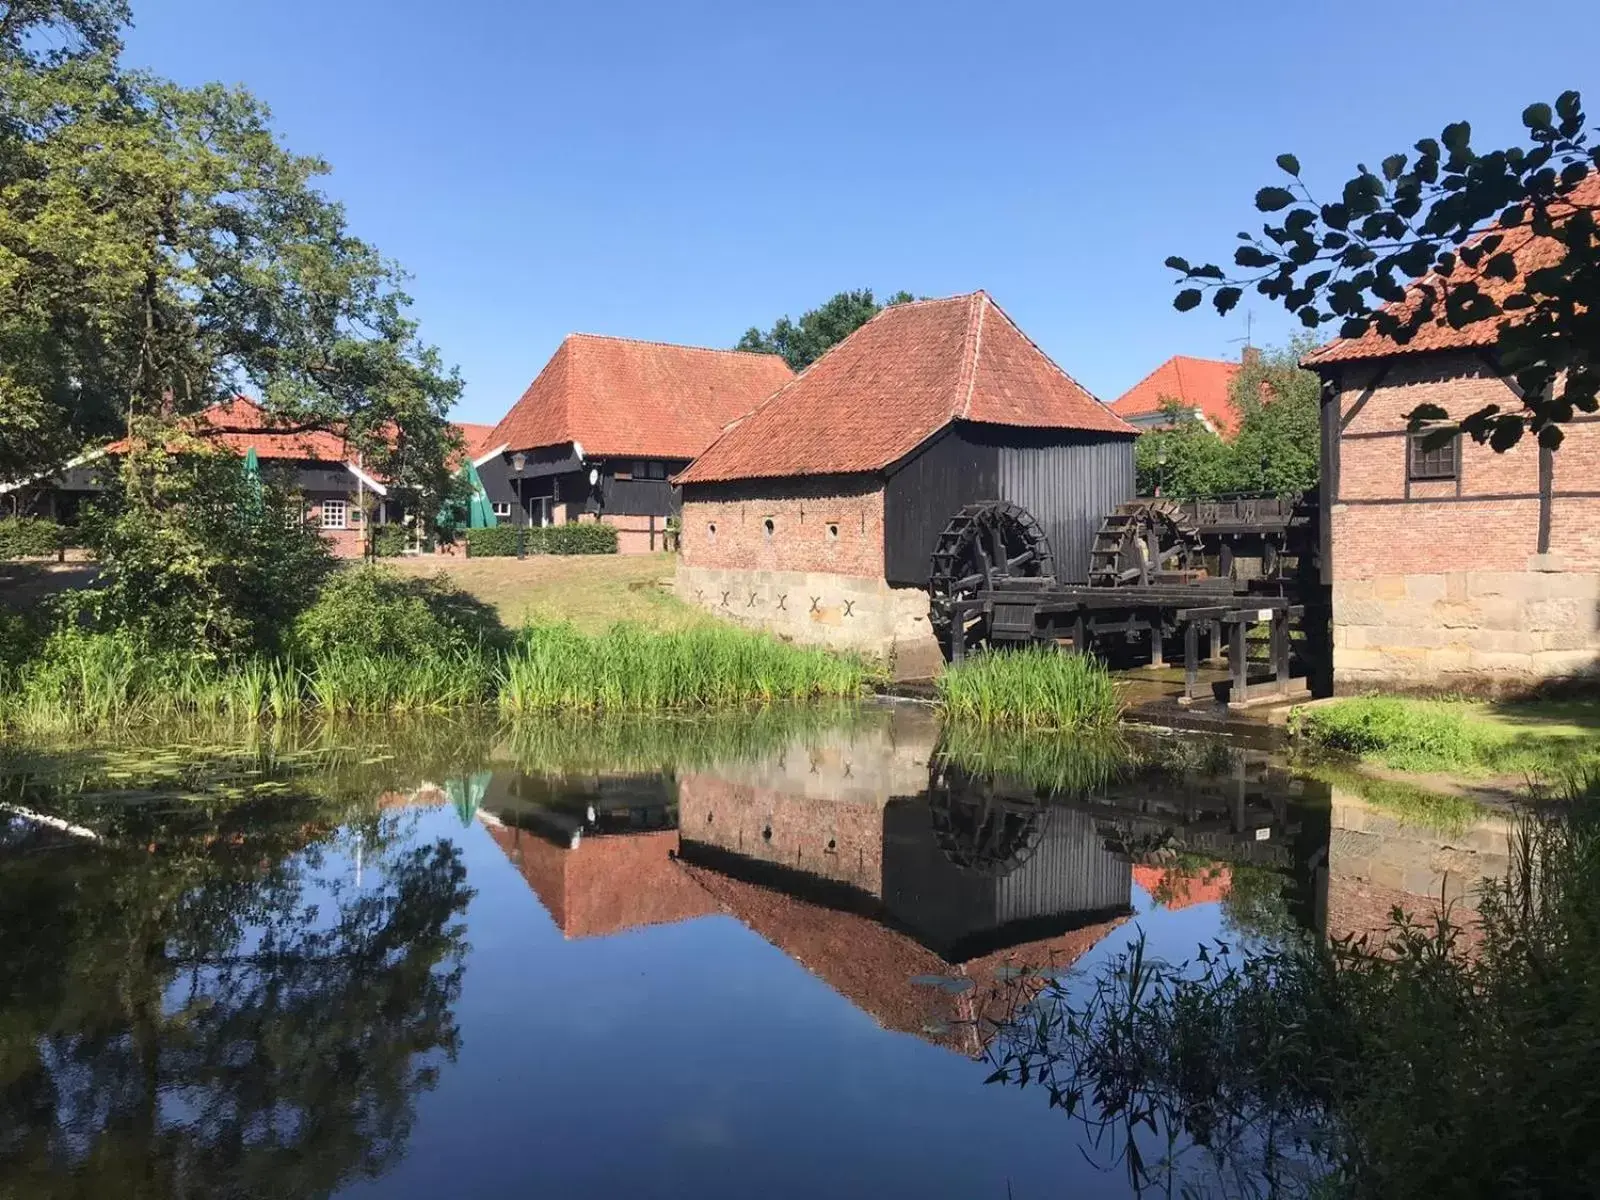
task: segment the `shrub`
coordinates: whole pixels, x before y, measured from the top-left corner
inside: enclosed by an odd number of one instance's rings
[[[381,525],[376,527],[373,536],[374,556],[382,558],[403,556],[407,548],[408,537],[404,527],[397,525]]]
[[[525,538],[525,552],[529,554],[576,555],[613,554],[618,551],[618,535],[614,527],[598,522],[574,522],[561,525],[521,528],[511,525],[466,530],[468,557],[516,556],[519,534]]]
[[[984,653],[949,668],[937,679],[940,701],[950,718],[983,724],[1066,730],[1106,729],[1114,725],[1121,713],[1116,688],[1105,666],[1097,658],[1047,647],[1030,647],[1013,651]]]
[[[65,530],[53,521],[26,517],[0,518],[0,560],[52,556],[66,543]]]
[[[388,568],[364,566],[338,572],[328,581],[315,601],[295,622],[294,646],[305,657],[315,659],[343,656],[447,657],[501,643],[506,635],[493,610],[452,584],[445,575],[422,579],[402,577]]]
[[[301,522],[298,499],[248,480],[232,453],[195,453],[173,458],[154,452],[127,464],[105,504],[88,512],[83,530],[102,567],[97,598],[100,628],[126,630],[152,653],[174,652],[233,661],[277,651],[297,615],[313,596],[331,564],[330,551],[318,531]]]

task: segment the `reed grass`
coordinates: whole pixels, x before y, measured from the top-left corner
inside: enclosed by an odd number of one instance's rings
[[[51,637],[37,655],[0,682],[0,729],[46,737],[106,732],[192,717],[243,724],[292,721],[307,715],[383,716],[444,713],[494,707],[510,718],[561,713],[638,713],[700,710],[859,697],[872,679],[862,661],[817,649],[793,647],[769,637],[731,628],[706,627],[667,633],[622,624],[604,635],[584,635],[565,625],[525,628],[508,651],[479,645],[406,654],[365,653],[342,648],[296,657],[254,659],[224,667],[203,658],[148,654],[129,635],[68,632]]]
[[[1105,666],[1094,657],[1037,646],[1017,650],[981,654],[943,672],[937,683],[940,703],[949,719],[982,725],[1077,732],[1111,729],[1120,717],[1121,707],[1115,686]]]
[[[498,688],[500,711],[515,716],[563,711],[629,713],[859,697],[872,678],[862,660],[812,648],[794,647],[767,636],[728,627],[708,626],[661,633],[632,625],[619,625],[596,637],[562,625],[527,628],[504,662]]]

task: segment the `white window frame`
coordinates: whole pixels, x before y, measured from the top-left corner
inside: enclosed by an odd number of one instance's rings
[[[347,530],[349,526],[349,502],[342,499],[330,499],[319,502],[319,523],[321,528],[331,530]],[[337,521],[330,519],[330,505],[337,513]]]
[[[508,502],[492,502],[492,513],[497,518],[505,518],[509,519],[512,513],[512,505]]]

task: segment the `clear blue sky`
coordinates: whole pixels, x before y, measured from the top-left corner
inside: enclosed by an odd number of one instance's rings
[[[1244,317],[1173,313],[1166,255],[1221,259],[1250,222],[1254,189],[1275,180],[1274,155],[1292,149],[1313,181],[1331,184],[1463,116],[1486,134],[1513,136],[1522,106],[1575,86],[1600,110],[1593,0],[1508,7],[1474,0],[1358,6],[1243,0],[1220,4],[822,0],[725,3],[637,0],[524,3],[484,0],[136,0],[128,60],[183,81],[241,82],[269,103],[286,143],[334,164],[325,188],[347,205],[353,229],[411,270],[422,331],[467,378],[461,419],[495,421],[570,330],[718,346],[850,286],[940,296],[984,287],[1088,389],[1109,400],[1170,355],[1234,356]],[[1283,340],[1290,319],[1255,298],[1256,341]]]

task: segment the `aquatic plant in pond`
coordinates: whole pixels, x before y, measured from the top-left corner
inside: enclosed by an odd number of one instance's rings
[[[953,721],[945,727],[935,756],[940,763],[956,766],[972,774],[1008,778],[1043,794],[1074,795],[1094,791],[1128,771],[1138,759],[1127,741],[1113,728],[1090,737],[1056,737],[1000,726]]]
[[[1445,911],[1426,924],[1398,916],[1384,939],[1322,942],[1298,938],[1266,951],[1205,946],[1191,963],[1157,963],[1139,942],[1086,981],[1045,981],[1019,1019],[996,1026],[987,1043],[993,1081],[1029,1085],[1104,1135],[1136,1184],[1183,1185],[1195,1159],[1223,1179],[1227,1193],[1377,1196],[1585,1194],[1600,1165],[1600,869],[1600,775],[1570,775],[1557,809],[1522,816],[1514,836],[1509,877],[1484,883],[1471,920]]]
[[[726,626],[701,626],[678,631],[656,632],[637,626],[619,624],[603,635],[591,636],[562,625],[528,627],[505,660],[497,694],[501,711],[512,716],[557,711],[642,712],[859,696],[873,677],[859,658],[783,643],[772,637]]]
[[[947,669],[937,679],[938,698],[946,714],[957,721],[1065,731],[1103,730],[1114,726],[1122,710],[1115,686],[1104,664],[1092,656],[1064,652],[1048,647],[1031,646],[1023,649],[979,654]]]

